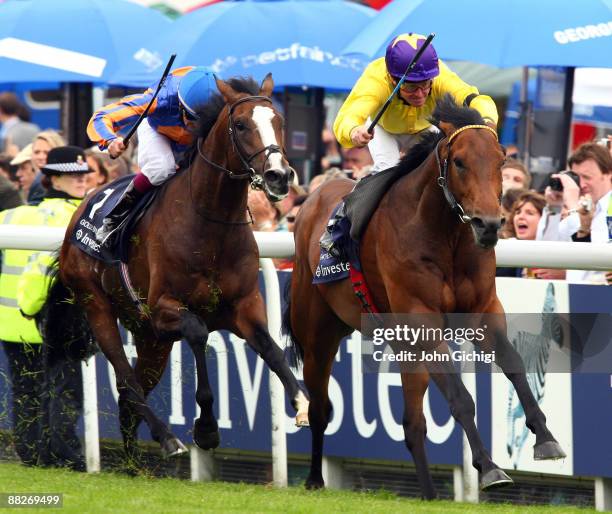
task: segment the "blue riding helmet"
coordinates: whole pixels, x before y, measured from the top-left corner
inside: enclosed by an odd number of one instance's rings
[[[197,119],[197,111],[206,104],[210,97],[212,91],[216,90],[216,86],[213,73],[209,68],[198,66],[188,72],[180,81],[178,88],[178,94],[179,100],[189,115]]]

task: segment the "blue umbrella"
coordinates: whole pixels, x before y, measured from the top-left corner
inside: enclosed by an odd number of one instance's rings
[[[276,86],[307,86],[337,89],[350,89],[367,63],[360,58],[340,56],[341,49],[366,25],[372,20],[376,12],[372,9],[352,2],[341,0],[245,0],[247,1],[222,2],[196,10],[176,20],[170,29],[149,43],[161,54],[177,53],[176,65],[209,65],[222,77],[249,75],[261,80],[268,72],[272,72]],[[147,85],[158,78],[142,66],[135,65],[124,69],[112,79],[115,83],[129,85]]]
[[[564,2],[553,0],[395,0],[380,12],[376,19],[343,50],[347,54],[364,54],[370,57],[383,55],[387,44],[395,35],[406,32],[428,33],[435,32],[437,36],[433,43],[440,57],[451,60],[467,60],[500,67],[529,66],[612,67],[611,49],[612,45],[612,0],[580,0]]]
[[[0,4],[0,81],[6,83],[31,82],[82,82],[105,83],[114,74],[122,63],[137,62],[143,67],[161,72],[168,56],[156,54],[143,44],[152,34],[162,33],[170,27],[172,22],[157,11],[123,0],[10,0]]]

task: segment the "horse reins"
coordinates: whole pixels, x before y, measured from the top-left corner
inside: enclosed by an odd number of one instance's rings
[[[228,129],[231,142],[243,165],[247,171],[244,173],[237,173],[211,160],[205,156],[202,150],[203,138],[199,138],[196,142],[196,146],[199,156],[208,164],[214,168],[227,174],[229,178],[238,180],[249,179],[252,188],[255,189],[263,190],[264,185],[262,176],[257,174],[254,169],[250,164],[253,159],[261,153],[266,152],[266,159],[262,165],[262,171],[271,154],[276,153],[282,153],[282,149],[277,145],[268,145],[250,155],[245,156],[244,148],[236,135],[235,124],[232,114],[236,106],[247,101],[258,101],[262,100],[272,103],[272,101],[269,97],[258,95],[251,95],[240,99],[233,103],[229,108],[229,125]],[[250,219],[246,221],[228,221],[212,217],[202,212],[197,213],[208,221],[228,225],[244,225],[253,224],[253,217],[251,212],[247,205],[247,212]],[[191,192],[191,178],[189,182]]]
[[[464,126],[454,131],[448,138],[446,143],[447,149],[447,155],[441,164],[439,152],[439,147],[443,140],[440,140],[436,146],[435,153],[439,171],[440,173],[437,180],[438,185],[442,188],[445,198],[451,209],[459,218],[462,223],[466,223],[471,222],[472,217],[466,214],[463,208],[448,187],[448,159],[450,155],[451,144],[454,138],[467,129],[484,129],[489,131],[494,134],[497,141],[498,137],[496,130],[487,125],[475,124]]]
[[[239,105],[248,101],[266,101],[272,103],[272,101],[269,97],[258,95],[254,95],[241,98],[232,104],[229,108],[229,126],[228,128],[232,144],[246,171],[243,173],[236,173],[210,160],[203,153],[201,147],[203,143],[203,139],[199,138],[196,144],[199,155],[206,163],[219,170],[224,172],[232,179],[249,179],[252,187],[255,189],[263,189],[263,177],[257,174],[251,165],[251,161],[260,154],[265,152],[266,158],[263,163],[261,172],[263,173],[265,164],[273,153],[282,153],[282,149],[277,145],[269,145],[262,148],[249,155],[246,152],[240,141],[236,135],[235,123],[232,115],[235,108]]]

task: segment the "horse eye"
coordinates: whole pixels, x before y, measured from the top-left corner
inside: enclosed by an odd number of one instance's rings
[[[240,131],[242,131],[246,129],[246,126],[242,121],[238,120],[235,123],[235,128]]]
[[[455,167],[461,170],[464,169],[464,165],[461,159],[455,158],[454,157],[453,162]]]

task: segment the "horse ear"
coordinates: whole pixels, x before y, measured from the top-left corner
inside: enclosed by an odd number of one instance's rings
[[[216,76],[215,77],[216,84],[219,91],[227,104],[233,104],[238,98],[238,93],[226,82]]]
[[[439,127],[445,135],[447,137],[448,137],[456,130],[454,126],[450,123],[442,121],[439,123]]]
[[[268,73],[262,82],[260,89],[260,94],[264,96],[271,97],[273,92],[274,84],[271,73]]]

